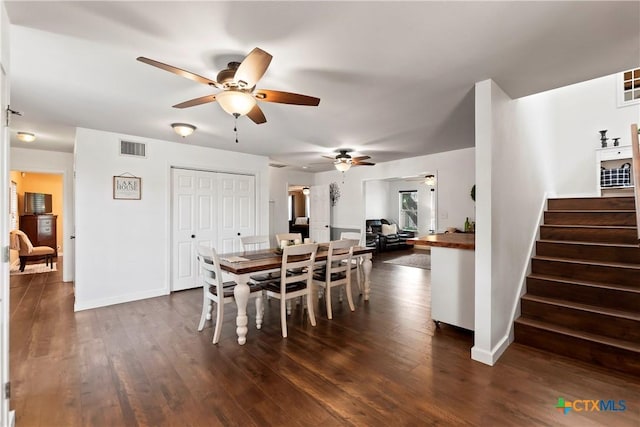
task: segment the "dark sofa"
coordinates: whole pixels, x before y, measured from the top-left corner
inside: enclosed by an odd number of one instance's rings
[[[401,230],[394,234],[390,234],[384,235],[382,232],[382,225],[385,224],[389,225],[392,223],[385,219],[368,219],[366,222],[366,246],[375,248],[377,252],[381,252],[398,249],[403,249],[409,246],[406,242],[407,239],[415,237],[415,233],[411,231]]]

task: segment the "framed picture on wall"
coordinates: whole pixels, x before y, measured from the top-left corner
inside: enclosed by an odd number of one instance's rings
[[[141,178],[133,176],[113,176],[113,199],[134,200],[141,200]]]

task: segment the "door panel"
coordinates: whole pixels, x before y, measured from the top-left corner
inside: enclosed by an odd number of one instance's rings
[[[215,204],[216,196],[216,174],[212,172],[172,169],[173,192],[172,197],[172,282],[171,287],[173,291],[198,287],[197,276],[198,271],[196,256],[196,247],[197,243],[209,244],[216,241],[217,230]]]
[[[310,186],[310,223],[309,227],[310,237],[313,241],[322,243],[323,242],[330,242],[330,208],[329,185]]]
[[[227,174],[220,174],[219,184],[219,188],[221,196],[221,206],[219,210],[219,216],[221,225],[220,236],[220,253],[226,253],[237,252],[241,250],[240,241],[239,236],[255,235],[255,177],[251,176]]]

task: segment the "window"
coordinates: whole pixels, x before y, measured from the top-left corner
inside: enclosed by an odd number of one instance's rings
[[[617,89],[618,95],[618,107],[640,103],[640,68],[637,69],[629,70],[623,72],[618,75],[618,85]]]
[[[399,227],[403,230],[408,230],[417,231],[418,219],[418,191],[399,191]]]
[[[10,190],[10,230],[16,230],[18,227],[18,206],[17,189],[17,185],[15,181],[11,181]]]

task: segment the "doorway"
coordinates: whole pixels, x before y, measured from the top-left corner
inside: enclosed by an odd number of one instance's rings
[[[10,175],[12,197],[10,209],[11,229],[21,229],[27,233],[35,246],[42,245],[53,247],[59,260],[64,254],[64,180],[62,174],[32,172],[11,170]],[[30,220],[34,216],[29,203],[36,195],[36,200],[40,200],[37,196],[46,196],[51,203],[50,207],[46,205],[46,210],[52,218],[36,222],[45,224],[45,228],[36,230],[26,225],[35,222]],[[10,269],[13,274],[19,265],[17,250],[10,249]],[[25,199],[25,194],[32,196]],[[57,269],[59,264],[54,260]],[[44,241],[39,242],[38,236]]]

